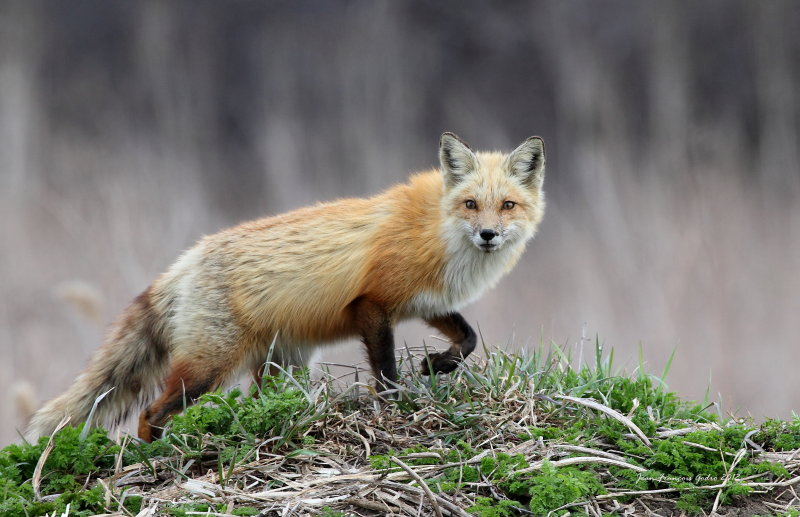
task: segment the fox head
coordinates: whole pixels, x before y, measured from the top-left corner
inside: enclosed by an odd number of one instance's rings
[[[453,133],[446,132],[441,136],[439,150],[440,166],[444,185],[443,210],[448,237],[451,243],[460,245],[468,243],[484,253],[493,253],[506,249],[517,248],[533,236],[544,212],[544,195],[542,188],[544,177],[545,156],[543,139],[531,136],[509,154],[473,152],[468,145]]]

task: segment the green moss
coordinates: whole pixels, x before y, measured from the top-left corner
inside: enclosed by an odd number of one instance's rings
[[[324,507],[321,512],[320,511],[319,517],[346,517],[346,514],[342,512],[336,511],[334,510],[329,507]]]
[[[485,497],[478,497],[474,505],[467,510],[478,517],[514,517],[520,515],[521,511],[526,511],[514,501],[506,500],[497,500]]]
[[[744,437],[750,429],[742,425],[731,425],[722,430],[697,431],[681,436],[654,441],[651,453],[642,446],[620,439],[616,443],[622,451],[640,458],[637,463],[649,469],[646,473],[635,476],[620,469],[610,469],[613,474],[620,479],[619,488],[631,490],[641,490],[671,487],[686,490],[680,494],[677,502],[680,509],[689,513],[699,513],[708,509],[717,493],[709,490],[691,490],[696,486],[722,484],[729,472],[734,457],[744,446]],[[734,481],[756,474],[766,473],[776,477],[789,475],[786,469],[779,464],[767,462],[752,463],[744,456],[730,474],[728,484],[722,491],[721,503],[728,504],[735,497],[749,494],[752,489]]]
[[[138,514],[141,510],[141,508],[143,501],[143,496],[128,496],[124,498],[123,503],[124,508],[130,513],[134,515]]]
[[[240,507],[232,509],[232,515],[241,516],[245,517],[258,515],[261,511],[259,509],[254,507],[244,506],[245,507]]]
[[[583,442],[585,439],[585,435],[582,422],[574,422],[570,425],[562,426],[535,427],[529,428],[531,438],[541,438],[544,440],[568,444]]]
[[[503,477],[497,478],[497,486],[501,488],[506,496],[514,500],[519,504],[526,501],[531,512],[536,515],[546,515],[560,507],[606,492],[594,472],[574,467],[567,467],[557,468],[546,461],[540,471],[521,474],[511,469],[506,471],[499,467],[495,472]],[[512,467],[521,466],[518,460],[511,460],[505,465]]]
[[[759,431],[751,437],[754,442],[759,443],[767,450],[782,451],[788,451],[800,449],[800,417],[796,417],[790,422],[786,422],[772,419],[768,420],[761,425]]]
[[[193,503],[191,504],[182,504],[173,506],[165,509],[166,514],[175,517],[190,517],[191,513],[189,512],[206,512],[213,511],[209,504],[199,504]]]
[[[118,446],[109,440],[104,430],[95,428],[82,440],[80,436],[82,426],[76,428],[67,427],[55,436],[53,446],[42,469],[40,491],[42,495],[62,494],[53,501],[43,502],[34,501],[31,477],[49,438],[44,437],[35,444],[12,444],[0,451],[0,515],[9,516],[36,515],[55,512],[62,513],[69,503],[72,515],[91,515],[103,512],[103,493],[100,487],[83,490],[86,479],[112,467],[120,450]]]

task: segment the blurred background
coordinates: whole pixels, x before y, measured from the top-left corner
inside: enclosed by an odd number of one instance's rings
[[[539,233],[515,270],[492,292],[463,312],[491,346],[528,347],[552,341],[591,356],[595,335],[627,371],[637,368],[640,349],[649,371],[660,373],[673,351],[677,352],[666,383],[685,397],[700,400],[706,396],[740,415],[787,417],[800,406],[798,361],[800,326],[800,3],[789,1],[509,1],[501,3],[458,1],[230,1],[129,2],[8,0],[0,6],[0,445],[16,440],[30,407],[61,392],[79,373],[115,315],[196,239],[235,223],[342,196],[367,196],[406,179],[409,172],[436,166],[439,133],[453,130],[477,149],[510,150],[533,133],[546,139],[548,210]],[[397,341],[444,347],[420,324],[400,326]],[[352,363],[364,360],[360,345],[350,343],[328,349],[325,357]]]

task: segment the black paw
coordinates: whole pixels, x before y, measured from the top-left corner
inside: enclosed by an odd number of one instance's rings
[[[420,366],[422,375],[428,376],[432,373],[450,373],[459,365],[460,359],[446,353],[437,353],[429,355],[423,359]]]

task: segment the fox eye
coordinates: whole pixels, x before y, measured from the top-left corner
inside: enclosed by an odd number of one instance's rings
[[[513,209],[516,205],[516,203],[512,201],[505,201],[503,204],[502,208],[505,210],[509,210]]]
[[[465,205],[467,209],[473,210],[477,208],[477,204],[474,200],[470,199],[465,202]]]

